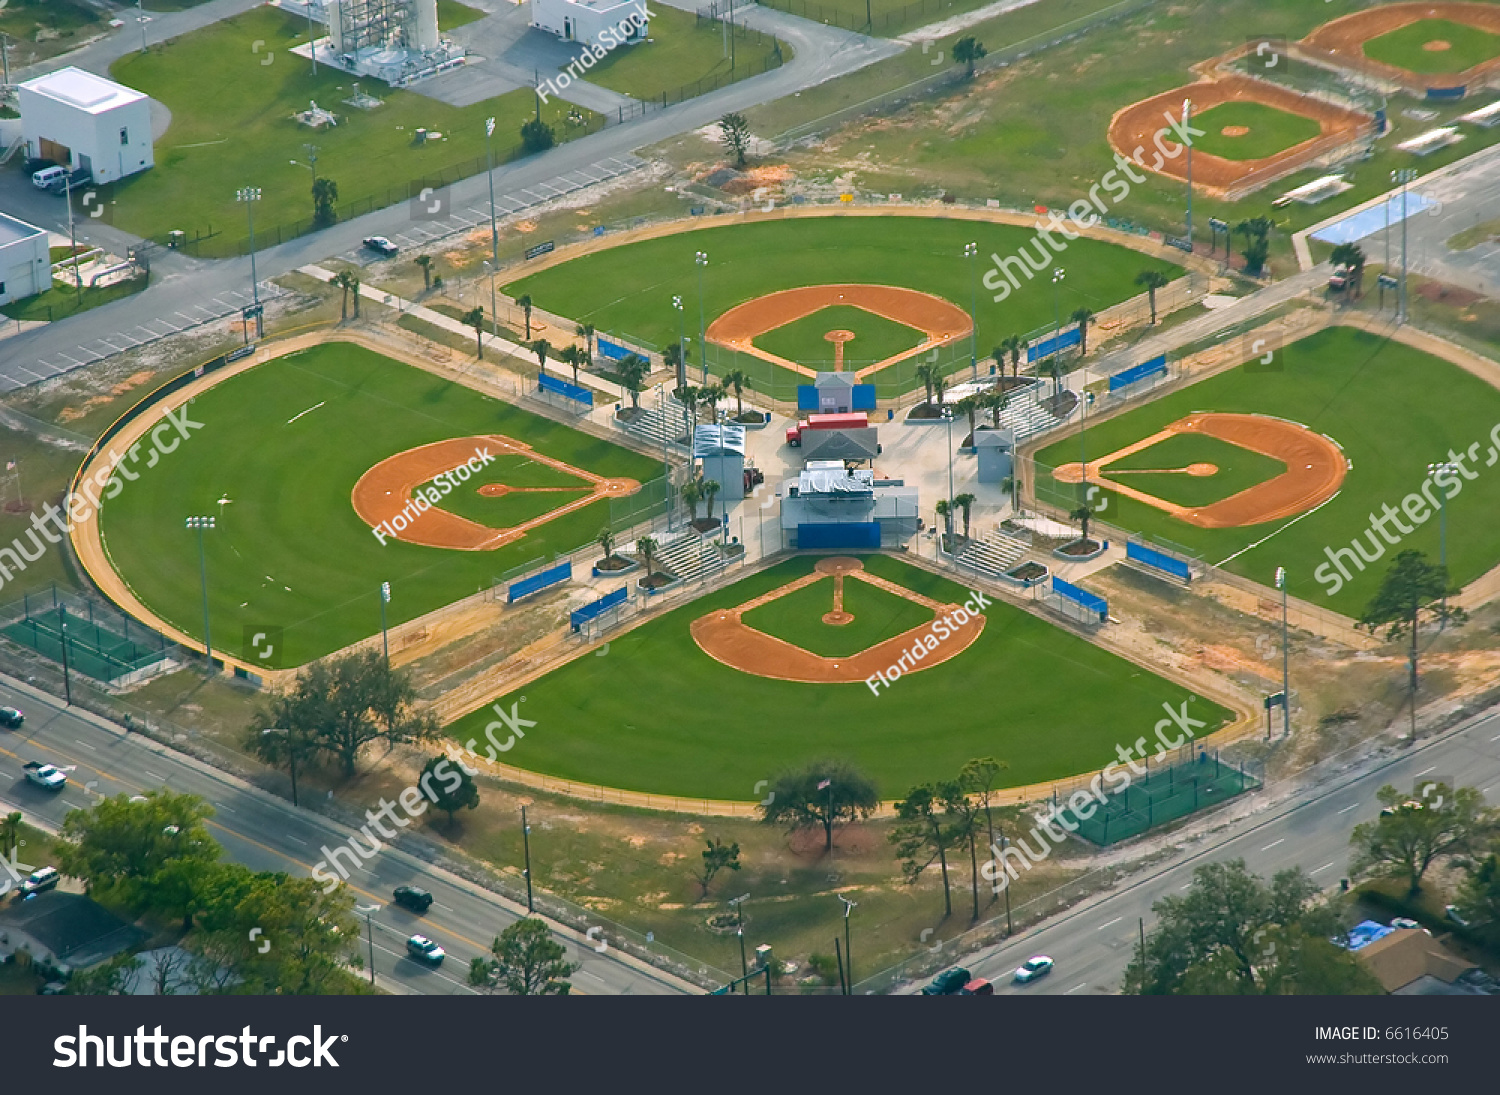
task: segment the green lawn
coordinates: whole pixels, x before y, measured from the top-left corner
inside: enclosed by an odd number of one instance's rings
[[[1104,473],[1112,477],[1121,472],[1117,479],[1123,484],[1183,506],[1200,507],[1221,500],[1284,472],[1286,466],[1280,461],[1210,436],[1193,433],[1176,434],[1157,444],[1108,465]],[[1184,468],[1195,463],[1214,464],[1220,470],[1211,476],[1200,477],[1183,474],[1156,474],[1169,469]]]
[[[26,64],[33,50],[42,58],[79,47],[80,40],[107,29],[104,17],[81,0],[10,0],[0,11],[0,33],[8,35],[11,41],[11,65]],[[47,36],[38,41],[39,30]]]
[[[1374,594],[1396,551],[1413,548],[1439,558],[1439,522],[1432,513],[1378,560],[1330,595],[1314,571],[1329,561],[1324,549],[1347,548],[1356,537],[1368,545],[1370,516],[1422,489],[1428,463],[1474,446],[1480,475],[1448,502],[1448,562],[1455,581],[1464,585],[1500,562],[1500,538],[1490,517],[1500,505],[1500,478],[1484,466],[1498,457],[1491,431],[1500,420],[1500,393],[1474,376],[1426,354],[1349,328],[1332,328],[1287,346],[1281,372],[1230,370],[1088,429],[1088,448],[1093,453],[1111,452],[1195,411],[1265,413],[1301,423],[1339,443],[1352,465],[1339,494],[1305,517],[1235,529],[1202,529],[1105,489],[1094,501],[1103,521],[1179,544],[1240,574],[1269,584],[1278,565],[1287,567],[1291,594],[1356,617]],[[1058,484],[1039,466],[1037,480],[1043,498],[1071,506],[1078,487]],[[1047,467],[1077,460],[1077,437],[1049,446],[1036,456]]]
[[[439,30],[446,32],[486,17],[488,13],[483,10],[467,6],[454,0],[437,0],[437,11]]]
[[[968,309],[975,283],[990,267],[990,255],[1012,256],[1023,246],[1043,246],[1030,228],[916,216],[828,217],[771,220],[696,230],[593,252],[506,285],[509,295],[530,294],[540,308],[660,347],[678,338],[678,317],[669,304],[674,293],[683,297],[689,335],[696,344],[700,303],[708,322],[731,307],[770,292],[799,286],[846,282],[903,286],[928,292]],[[1068,271],[1057,298],[1064,317],[1083,304],[1097,312],[1139,292],[1132,279],[1142,270],[1155,269],[1175,278],[1181,268],[1123,247],[1079,238],[1057,259]],[[981,291],[977,318],[981,354],[1010,334],[1030,332],[1053,321],[1053,289],[1045,271],[997,305]],[[711,372],[739,368],[751,375],[755,390],[789,400],[806,377],[770,365],[754,356],[710,348]],[[908,359],[873,378],[883,396],[915,387],[915,360]],[[968,342],[947,348],[952,368],[968,367]],[[694,254],[701,249],[709,255],[700,301]],[[980,259],[965,261],[962,250],[970,240],[978,243]],[[690,346],[690,363],[699,365],[695,346]]]
[[[1230,160],[1238,161],[1259,159],[1273,156],[1303,142],[1317,137],[1322,130],[1314,119],[1254,102],[1229,102],[1212,107],[1194,119],[1193,125],[1206,131],[1206,135],[1194,139],[1195,149]],[[1239,136],[1225,136],[1222,131],[1233,126],[1247,127],[1249,132]]]
[[[1445,74],[1458,73],[1500,55],[1500,36],[1473,26],[1442,19],[1423,19],[1363,43],[1363,52],[1373,60],[1422,74]],[[1447,42],[1450,48],[1438,50],[1424,49],[1428,42]]]
[[[912,28],[940,21],[984,6],[987,0],[768,0],[766,6],[814,21],[886,37],[896,36]]]
[[[772,680],[740,672],[707,657],[690,638],[689,623],[705,613],[741,603],[809,572],[816,558],[796,556],[611,639],[607,657],[583,657],[525,686],[524,716],[537,724],[505,757],[505,762],[560,777],[661,794],[743,800],[759,797],[755,784],[784,768],[821,756],[848,757],[877,780],[882,798],[898,797],[916,782],[949,777],[969,758],[990,755],[1009,764],[1002,777],[1009,786],[1065,777],[1118,759],[1115,746],[1150,735],[1166,701],[1179,706],[1188,692],[1037,617],[999,603],[986,609],[987,624],[978,641],[961,656],[904,678],[876,696],[863,683],[816,685]],[[961,602],[969,594],[961,586],[886,556],[866,556],[868,570],[942,602]],[[487,707],[448,727],[449,735],[482,751],[493,711]],[[1188,709],[1213,729],[1229,714],[1200,697]],[[511,694],[498,702],[504,711],[521,697]]]
[[[247,235],[246,209],[234,199],[238,188],[256,185],[262,192],[255,209],[257,244],[265,247],[305,229],[312,212],[309,170],[290,161],[307,161],[307,142],[318,147],[318,174],[339,184],[341,213],[346,216],[408,199],[407,183],[427,178],[435,186],[484,169],[486,117],[497,117],[494,156],[499,163],[519,154],[519,126],[533,116],[535,96],[526,89],[460,109],[415,92],[378,88],[385,105],[368,112],[342,105],[353,92],[351,77],[323,65],[313,78],[306,63],[286,50],[306,39],[306,20],[265,6],[183,36],[145,54],[130,54],[111,66],[112,77],[161,101],[172,111],[172,125],[156,145],[156,168],[126,179],[107,194],[115,226],[141,235],[158,236],[172,229],[222,233],[204,253],[234,253]],[[312,130],[291,117],[313,100],[339,115],[338,127]],[[562,140],[582,130],[563,121],[570,104],[555,99],[541,110]],[[444,138],[415,145],[413,137],[419,126],[442,133]]]
[[[102,508],[105,543],[116,567],[142,600],[175,625],[197,637],[202,627],[196,538],[182,530],[184,516],[203,511],[222,515],[217,528],[204,536],[214,639],[222,647],[238,655],[244,625],[284,627],[287,665],[300,664],[372,634],[380,625],[378,585],[391,581],[390,623],[410,619],[489,586],[504,571],[548,553],[571,550],[589,542],[610,517],[610,501],[591,504],[493,552],[446,551],[391,541],[382,546],[349,504],[353,484],[371,466],[394,453],[450,437],[495,433],[524,441],[547,455],[600,474],[648,481],[659,474],[660,463],[353,345],[333,343],[266,363],[195,398],[190,414],[205,426]],[[215,507],[222,496],[233,504]],[[478,503],[509,501],[473,498]]]
[[[824,337],[829,331],[851,330],[857,337],[844,344],[844,368],[851,370],[871,364],[920,345],[924,337],[921,332],[857,307],[840,305],[825,308],[762,335],[753,340],[757,347],[811,368],[828,370],[832,368],[834,345]]]
[[[0,313],[12,319],[35,321],[54,321],[129,296],[146,288],[149,278],[141,277],[107,286],[92,288],[85,286],[80,294],[76,287],[55,284],[51,288],[39,294],[9,303],[0,308]]]
[[[846,657],[932,620],[935,614],[923,606],[857,579],[846,579],[843,584],[843,609],[855,618],[843,626],[823,623],[822,618],[833,606],[833,581],[828,577],[754,609],[741,618],[747,625],[824,657]]]
[[[737,29],[733,70],[722,25],[705,21],[700,24],[695,15],[664,5],[652,7],[648,41],[616,47],[582,76],[586,81],[638,99],[660,99],[663,93],[683,92],[688,97],[765,71],[764,58],[773,51],[774,41],[742,26]],[[793,51],[784,42],[781,47],[783,63],[792,59]],[[701,91],[688,86],[702,82]]]

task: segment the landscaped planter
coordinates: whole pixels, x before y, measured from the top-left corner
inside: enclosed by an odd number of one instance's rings
[[[1052,553],[1055,557],[1071,562],[1079,562],[1092,560],[1104,554],[1108,549],[1109,545],[1108,541],[1095,541],[1091,539],[1086,542],[1076,540],[1054,549]],[[1091,543],[1095,545],[1091,550],[1076,551],[1083,543]]]
[[[649,588],[643,584],[644,578],[637,581],[637,586],[648,596],[660,594],[682,585],[682,579],[674,577],[662,584]],[[655,577],[663,576],[658,571]]]
[[[946,426],[949,420],[942,417],[919,417],[914,413],[919,409],[925,406],[925,404],[918,404],[903,416],[903,423],[913,425],[923,425]]]
[[[760,430],[765,428],[769,422],[769,416],[763,412],[747,412],[747,414],[756,413],[760,415],[759,420],[745,421],[741,421],[737,418],[730,419],[732,423],[743,426],[747,430]]]
[[[597,577],[622,576],[639,569],[641,564],[637,561],[621,556],[611,556],[612,560],[623,565],[613,568],[602,568],[596,563],[592,568],[592,576]],[[607,560],[599,560],[603,562]]]
[[[1026,561],[1011,568],[1003,573],[1002,578],[1013,585],[1026,589],[1045,581],[1051,572],[1045,565],[1031,561]]]

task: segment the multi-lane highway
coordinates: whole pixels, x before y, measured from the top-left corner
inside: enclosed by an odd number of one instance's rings
[[[352,831],[319,815],[304,810],[93,715],[64,707],[60,701],[10,679],[0,676],[0,703],[16,706],[27,714],[20,731],[0,730],[0,803],[22,811],[28,821],[55,830],[70,810],[89,807],[103,796],[140,793],[162,787],[203,796],[217,811],[209,826],[229,857],[254,869],[306,875],[323,856],[322,848],[344,845]],[[412,994],[467,994],[466,974],[471,958],[485,953],[496,934],[525,913],[520,906],[389,846],[348,878],[358,908],[378,908],[369,915],[379,984],[388,991]],[[559,928],[556,935],[582,967],[572,982],[582,994],[674,994],[701,991],[612,949],[601,953],[578,933]],[[68,770],[68,785],[55,794],[26,783],[20,765],[29,760],[43,760]],[[405,957],[405,940],[416,932],[434,938],[449,954],[442,967],[429,968]],[[432,892],[435,904],[421,917],[391,904],[392,889],[407,882]],[[361,952],[368,963],[369,938],[362,939]]]

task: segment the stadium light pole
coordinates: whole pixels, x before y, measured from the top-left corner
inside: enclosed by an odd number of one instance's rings
[[[1445,590],[1446,590],[1446,525],[1446,509],[1447,493],[1446,488],[1440,496],[1439,504],[1440,512],[1440,563],[1445,572]],[[1427,468],[1429,475],[1443,474],[1456,478],[1458,474],[1458,468],[1451,462],[1429,463]],[[1445,630],[1447,619],[1445,591],[1443,595],[1441,604],[1440,631]]]
[[[298,792],[296,758],[296,748],[292,741],[292,731],[285,728],[268,728],[261,731],[262,736],[277,734],[286,735],[288,739],[289,764],[293,803],[294,807],[298,805]]]
[[[215,518],[211,516],[188,516],[186,520],[186,529],[197,531],[200,562],[200,574],[203,603],[205,638],[205,653],[210,673],[213,671],[209,605],[206,572],[206,564],[203,535],[205,529],[212,530],[215,526]]]
[[[495,283],[495,277],[498,272],[498,235],[495,204],[492,153],[492,136],[497,120],[493,117],[488,117],[485,124],[486,142],[487,176],[489,197],[492,252],[491,288],[492,304],[491,315],[493,336],[498,336],[497,301]]]
[[[1287,575],[1284,567],[1278,567],[1276,571],[1276,588],[1281,592],[1282,610],[1283,687],[1282,692],[1283,723],[1284,737],[1289,738],[1290,734],[1289,717],[1289,659],[1287,601]]]
[[[945,421],[947,430],[948,464],[948,512],[946,520],[947,527],[946,532],[950,540],[949,547],[953,547],[952,543],[953,515],[952,510],[954,494],[953,476],[952,435],[953,414],[951,408],[945,406],[942,416]]]
[[[1410,168],[1392,170],[1391,181],[1400,183],[1402,202],[1401,227],[1401,261],[1402,267],[1398,298],[1397,324],[1405,324],[1407,316],[1407,288],[1408,266],[1407,231],[1407,217],[1408,211],[1407,200],[1408,184],[1417,177],[1417,170]]]
[[[534,912],[534,902],[531,863],[529,848],[529,836],[530,828],[527,821],[526,806],[522,803],[521,812],[525,866],[524,874],[526,879],[528,911],[530,913]]]
[[[383,581],[380,588],[381,621],[385,666],[390,666],[386,606],[389,602],[391,594],[389,581]]]
[[[1067,278],[1065,269],[1059,267],[1053,271],[1051,278],[1053,303],[1054,307],[1054,341],[1052,350],[1053,356],[1060,356],[1060,314],[1058,285]]]
[[[845,962],[847,995],[852,995],[853,980],[852,953],[852,947],[850,937],[850,914],[858,903],[853,902],[839,893],[839,898],[844,907],[843,919],[844,923]]]
[[[704,385],[708,384],[708,376],[706,354],[706,336],[705,307],[703,295],[703,272],[708,263],[708,254],[702,250],[695,253],[695,262],[698,268],[698,291],[700,307],[700,341],[699,345]]]
[[[253,306],[255,311],[258,341],[263,335],[263,327],[258,294],[258,282],[256,271],[255,249],[253,223],[253,204],[260,200],[262,192],[259,187],[243,187],[236,192],[236,200],[246,205],[249,235]]]
[[[65,693],[65,706],[71,706],[71,687],[67,643],[67,617],[65,605],[60,602],[58,606],[59,620],[59,637],[64,675]]]
[[[976,241],[965,244],[964,255],[971,260],[971,307],[970,311],[971,327],[971,378],[977,380],[977,325],[976,321],[977,305],[977,263],[973,262],[978,253]]]
[[[1191,253],[1193,248],[1192,201],[1193,197],[1192,144],[1190,135],[1191,99],[1185,99],[1183,105],[1183,122],[1184,142],[1186,146],[1186,181],[1187,185],[1186,206],[1186,238],[1188,245],[1188,252]]]
[[[679,389],[687,386],[685,333],[684,324],[684,305],[681,295],[672,295],[672,306],[678,315],[679,337],[679,361],[677,367],[677,377]]]

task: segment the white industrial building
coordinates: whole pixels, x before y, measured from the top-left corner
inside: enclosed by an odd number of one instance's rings
[[[23,140],[28,158],[53,162],[74,169],[87,169],[96,183],[110,182],[154,166],[149,97],[108,79],[74,67],[67,67],[18,85]]]
[[[464,64],[464,48],[440,37],[436,0],[324,0],[306,9],[310,17],[327,23],[330,35],[316,44],[318,59],[354,74],[378,78],[400,88]],[[302,53],[309,47],[298,47],[294,52]],[[282,4],[291,11],[292,3]]]
[[[40,293],[51,287],[51,270],[48,232],[0,212],[0,305],[23,299]]]
[[[617,45],[636,43],[646,39],[649,26],[646,4],[636,0],[531,0],[531,26],[550,32],[565,41],[587,43],[609,51]],[[612,34],[601,41],[601,34],[607,30]]]

